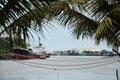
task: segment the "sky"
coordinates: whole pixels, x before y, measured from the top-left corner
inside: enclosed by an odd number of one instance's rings
[[[94,40],[88,39],[78,39],[80,40],[75,39],[75,36],[74,38],[70,31],[64,28],[58,24],[54,23],[53,25],[57,27],[52,29],[54,30],[49,29],[46,31],[45,29],[44,34],[44,39],[42,36],[40,42],[42,43],[45,48],[57,51],[59,50],[62,51],[68,50],[76,48],[94,48],[102,50],[111,50],[112,48],[107,46],[105,42],[104,42],[99,45],[95,45],[95,44]],[[35,39],[35,40],[30,42],[30,43],[32,47],[32,48],[38,45],[39,43],[39,41],[37,35],[34,35]]]

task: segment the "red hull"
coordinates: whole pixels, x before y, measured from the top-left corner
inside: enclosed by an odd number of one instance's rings
[[[28,55],[24,55],[18,54],[14,54],[14,58],[17,59],[35,59],[39,58],[35,55],[30,55],[32,54]]]

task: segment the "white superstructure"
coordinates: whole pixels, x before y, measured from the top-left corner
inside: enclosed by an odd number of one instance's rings
[[[46,52],[45,47],[44,48],[42,44],[38,44],[40,45],[34,47],[33,49],[33,53],[37,54],[41,54],[42,52]]]

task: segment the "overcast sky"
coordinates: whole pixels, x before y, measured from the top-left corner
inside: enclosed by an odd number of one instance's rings
[[[107,50],[111,50],[111,47],[106,46],[106,44],[104,42],[99,45],[95,45],[94,40],[88,39],[80,39],[78,40],[74,38],[76,37],[73,37],[73,35],[68,30],[63,28],[58,24],[54,24],[54,26],[58,27],[52,30],[48,29],[48,31],[44,31],[44,34],[45,38],[43,38],[42,37],[41,42],[45,48],[51,49],[54,50],[67,50],[77,48],[95,48],[103,50],[103,49]],[[37,44],[38,46],[39,41],[37,36],[35,34],[34,37],[35,35],[35,40],[30,42],[32,47],[36,46]]]

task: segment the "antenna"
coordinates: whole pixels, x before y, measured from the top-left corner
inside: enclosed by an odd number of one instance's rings
[[[40,36],[39,38],[39,45],[41,46],[42,45],[40,41]]]
[[[41,44],[40,41],[40,36],[39,39],[39,44]]]

